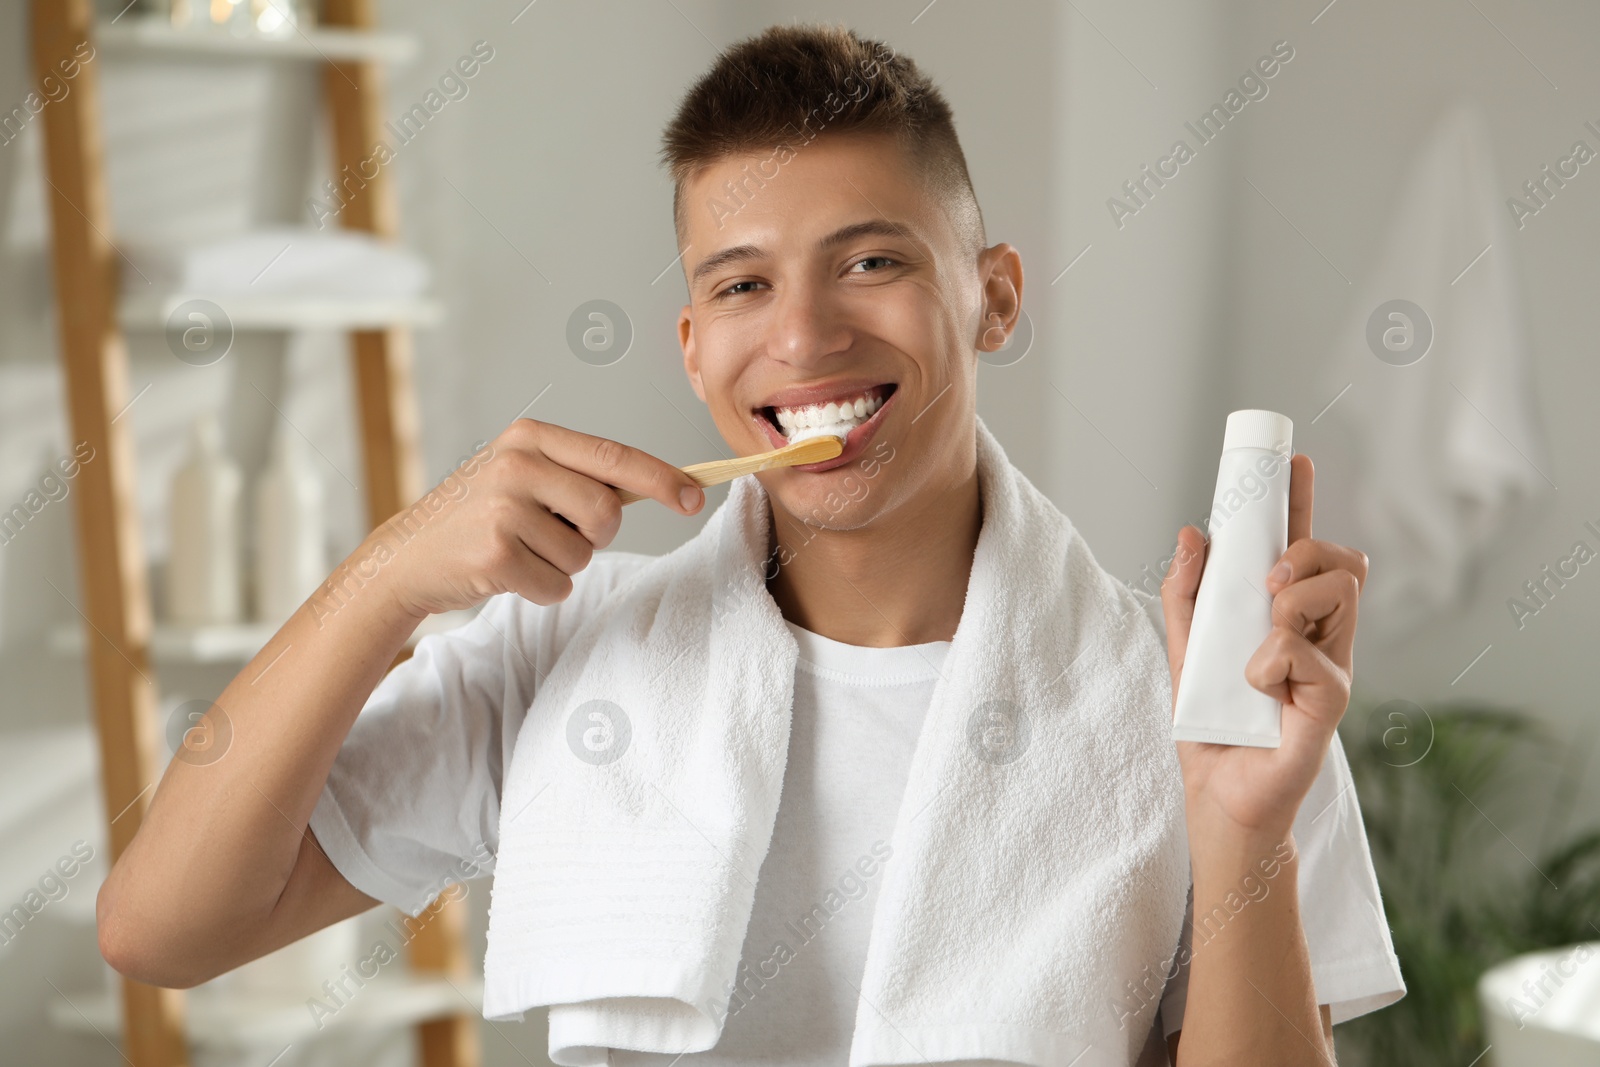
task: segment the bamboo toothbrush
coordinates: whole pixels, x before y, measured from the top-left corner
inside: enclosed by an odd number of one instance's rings
[[[843,440],[830,432],[792,443],[775,450],[750,456],[701,463],[681,468],[703,488],[723,483],[744,475],[764,470],[822,461],[837,457],[843,450]],[[643,499],[639,494],[619,489],[618,493],[624,505]]]

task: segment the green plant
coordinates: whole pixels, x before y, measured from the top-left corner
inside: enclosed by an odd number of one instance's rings
[[[1496,963],[1523,952],[1600,939],[1600,828],[1590,827],[1551,846],[1545,842],[1563,833],[1582,767],[1557,766],[1562,751],[1538,723],[1518,711],[1456,702],[1426,709],[1400,700],[1373,707],[1365,702],[1351,708],[1341,729],[1407,994],[1400,1002],[1339,1027],[1339,1039],[1360,1049],[1370,1067],[1464,1067],[1487,1046],[1475,987],[1481,974]]]

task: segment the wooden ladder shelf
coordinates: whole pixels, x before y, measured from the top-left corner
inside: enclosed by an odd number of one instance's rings
[[[157,693],[150,682],[152,613],[139,521],[131,420],[118,420],[129,402],[127,350],[117,317],[118,281],[95,62],[81,64],[70,93],[43,110],[44,142],[60,345],[73,441],[89,443],[99,461],[82,465],[76,492],[79,555],[84,599],[86,653],[100,754],[110,853],[113,862],[134,838],[158,775]],[[369,522],[376,526],[422,492],[409,330],[398,326],[351,333]],[[378,139],[384,72],[374,59],[323,62],[323,86],[333,129],[335,173],[354,169]],[[182,992],[122,981],[123,1053],[134,1067],[180,1067],[189,1063]],[[55,70],[93,35],[92,0],[33,0],[32,55],[37,75]],[[467,975],[464,898],[459,894],[439,907],[409,946],[412,969],[455,977]],[[477,1015],[464,1011],[417,1023],[423,1064],[427,1067],[474,1067],[479,1061]],[[341,211],[342,225],[388,238],[397,236],[397,202],[389,173],[381,169]],[[371,31],[375,25],[372,0],[326,0],[323,23],[347,31]]]

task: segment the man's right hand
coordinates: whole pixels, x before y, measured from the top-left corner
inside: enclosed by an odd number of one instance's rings
[[[512,592],[541,605],[563,601],[572,591],[571,577],[588,565],[594,551],[609,546],[620,526],[622,505],[615,488],[629,489],[689,516],[704,506],[704,491],[684,472],[642,450],[532,419],[518,419],[413,506],[391,518],[372,533],[353,559],[375,559],[385,586],[403,611],[416,618],[471,606],[499,593]]]

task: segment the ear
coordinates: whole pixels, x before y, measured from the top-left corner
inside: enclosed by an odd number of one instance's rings
[[[705,404],[705,394],[695,342],[690,305],[686,305],[681,309],[678,324],[680,344],[683,354],[685,370],[690,383],[698,398]]]
[[[983,296],[979,310],[975,346],[979,351],[995,351],[1004,346],[1015,327],[1021,308],[1023,273],[1020,255],[1015,248],[1007,243],[1001,243],[981,251],[978,264]]]

